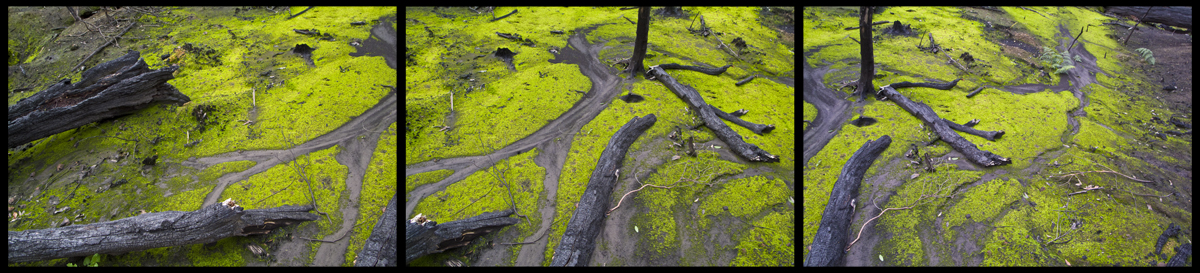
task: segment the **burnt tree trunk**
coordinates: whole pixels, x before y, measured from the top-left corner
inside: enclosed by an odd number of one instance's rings
[[[844,256],[848,242],[853,211],[851,204],[859,196],[859,188],[864,175],[867,170],[886,148],[890,147],[891,137],[886,135],[874,141],[868,140],[860,149],[855,152],[843,168],[831,191],[829,201],[825,207],[820,224],[809,253],[806,258],[804,266],[844,266]]]
[[[9,108],[8,123],[9,139],[8,144],[11,148],[94,122],[134,113],[155,103],[186,103],[191,99],[166,82],[173,78],[174,66],[156,70],[150,70],[137,51],[130,51],[130,53],[114,60],[100,64],[83,73],[81,81],[73,85],[67,80],[60,81],[47,89],[21,101]]]
[[[866,101],[868,92],[874,91],[873,85],[874,67],[873,49],[872,45],[873,41],[871,24],[874,7],[864,6],[860,8],[860,50],[862,62],[861,62],[859,83],[860,101]]]
[[[417,223],[410,221],[406,221],[406,264],[425,255],[437,253],[470,244],[475,238],[501,229],[507,226],[518,223],[519,219],[507,217],[513,213],[512,209],[503,211],[484,213],[480,215],[466,219],[444,223],[439,225],[434,221],[428,221]]]
[[[384,211],[384,213],[378,221],[355,261],[354,265],[358,267],[381,266],[397,266],[397,244],[398,224],[396,211],[397,203],[397,198],[394,194]]]
[[[634,78],[640,73],[645,71],[643,61],[647,47],[650,18],[650,7],[644,6],[639,8],[638,13],[638,19],[636,30],[636,35],[633,54],[630,60],[628,68],[630,72],[630,78]]]
[[[619,169],[625,156],[633,142],[656,122],[656,117],[653,113],[644,117],[635,117],[621,127],[610,140],[598,160],[597,165],[590,177],[589,182],[568,225],[551,261],[550,266],[587,266],[595,248],[595,238],[602,230],[606,212],[609,208],[609,199],[619,178]],[[625,175],[633,175],[630,171]]]
[[[221,204],[215,204],[188,212],[174,211],[151,213],[113,221],[38,230],[9,231],[8,259],[9,263],[36,261],[89,255],[99,253],[112,255],[155,248],[215,242],[226,237],[268,234],[273,229],[306,221],[318,220],[319,216],[306,212],[313,209],[312,205],[298,206],[284,206],[276,208],[240,211]]]
[[[704,101],[698,91],[691,87],[680,83],[675,80],[660,67],[655,66],[650,68],[647,74],[654,77],[670,90],[687,103],[690,107],[698,112],[705,125],[711,129],[717,137],[729,145],[732,150],[744,159],[754,162],[778,162],[780,159],[776,156],[764,150],[753,144],[745,142],[742,137],[722,122],[719,116]]]
[[[1011,164],[1011,160],[987,151],[980,150],[977,146],[956,133],[947,123],[944,119],[940,118],[928,105],[910,100],[895,90],[891,85],[883,87],[879,92],[879,96],[887,100],[892,100],[903,109],[912,114],[929,126],[942,140],[949,144],[956,150],[964,154],[965,158],[984,167],[998,166],[1002,165]],[[905,84],[905,86],[917,86],[925,84]],[[948,86],[941,86],[949,90],[952,84]],[[1004,134],[1001,130],[1000,134]]]

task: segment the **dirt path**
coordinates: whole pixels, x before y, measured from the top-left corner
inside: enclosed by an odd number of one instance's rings
[[[851,103],[844,98],[839,93],[829,89],[822,84],[824,74],[829,72],[829,65],[818,68],[809,67],[806,58],[803,62],[804,86],[804,100],[818,108],[818,114],[808,129],[804,131],[803,139],[804,165],[808,165],[808,160],[822,149],[836,133],[843,123],[850,117],[849,112]]]

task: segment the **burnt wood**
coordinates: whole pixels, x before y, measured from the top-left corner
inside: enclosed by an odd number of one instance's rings
[[[1004,135],[1006,131],[986,131],[975,129],[971,127],[977,124],[979,120],[974,120],[965,124],[960,124],[944,119],[942,119],[944,123],[952,129],[962,132],[982,137],[990,141],[994,141]]]
[[[725,72],[732,65],[728,65],[718,68],[707,68],[695,66],[681,65],[673,63],[659,64],[657,67],[664,69],[678,69],[691,70],[711,75],[719,75]]]
[[[9,231],[8,262],[27,262],[89,255],[99,253],[112,255],[163,247],[210,243],[227,237],[266,234],[276,228],[301,222],[317,220],[319,216],[306,212],[313,209],[312,205],[298,206],[284,206],[276,208],[252,210],[239,210],[218,203],[193,211],[173,211],[150,213],[113,221],[46,229],[18,231]]]
[[[859,102],[866,102],[868,92],[874,90],[873,84],[874,70],[873,44],[872,29],[870,26],[873,16],[874,8],[869,6],[862,6],[860,9],[860,27],[859,31],[860,37],[860,52],[861,56],[860,73],[860,77],[857,92],[861,92]]]
[[[406,264],[425,255],[437,253],[470,244],[475,238],[501,229],[519,222],[517,218],[507,217],[513,213],[512,209],[494,212],[485,213],[466,219],[444,223],[439,225],[434,221],[426,221],[419,223],[411,221],[406,221]]]
[[[383,214],[377,222],[370,236],[364,244],[362,251],[359,252],[354,264],[356,267],[397,266],[397,244],[398,224],[396,211],[397,207],[397,196],[394,194]]]
[[[803,266],[845,266],[844,257],[850,235],[853,210],[851,204],[859,195],[859,190],[864,174],[873,163],[891,144],[891,136],[885,135],[874,141],[869,140],[858,149],[844,166],[830,194],[829,202],[826,204],[818,230],[814,237],[813,243]]]
[[[753,123],[740,119],[740,117],[734,114],[724,112],[712,105],[707,105],[715,114],[721,118],[729,121],[733,123],[751,130],[755,133],[761,135],[765,133],[768,133],[774,129],[775,129],[775,125],[766,125]]]
[[[644,117],[635,117],[621,127],[609,141],[601,155],[590,177],[589,182],[566,229],[550,263],[551,266],[588,266],[592,255],[595,249],[595,239],[602,229],[606,211],[610,208],[609,199],[619,178],[619,171],[630,145],[647,130],[657,122],[654,113]],[[625,175],[634,175],[627,171]]]
[[[1011,160],[987,151],[980,150],[977,146],[956,133],[945,120],[941,118],[933,111],[931,107],[923,103],[915,102],[907,98],[894,89],[891,84],[880,89],[878,96],[886,100],[891,100],[901,107],[921,120],[933,130],[941,140],[951,145],[952,148],[964,154],[965,158],[977,164],[987,167],[997,166],[1011,164]],[[947,89],[953,86],[938,85]],[[915,85],[905,85],[908,86],[917,86]]]
[[[754,162],[778,162],[780,158],[764,150],[753,144],[745,142],[740,135],[739,135],[723,122],[713,109],[707,106],[699,92],[690,86],[678,82],[660,67],[651,67],[647,74],[652,76],[688,104],[691,108],[696,110],[704,123],[708,127],[713,131],[716,136],[728,145],[736,153],[744,159]]]
[[[1114,6],[1110,7],[1105,7],[1106,11],[1119,15],[1126,16],[1131,15],[1139,17],[1142,22],[1152,22],[1186,28],[1190,29],[1192,24],[1192,7],[1188,6],[1171,6],[1167,7],[1157,6],[1150,10],[1149,14],[1146,13],[1148,7],[1144,6]],[[1146,18],[1140,18],[1144,15]]]
[[[130,114],[158,103],[169,103],[184,104],[191,99],[166,82],[174,78],[172,74],[177,68],[173,66],[151,71],[137,51],[130,51],[127,55],[98,65],[84,72],[79,83],[71,84],[69,80],[63,80],[9,108],[8,125],[10,148],[98,121]]]
[[[636,27],[636,35],[634,47],[634,51],[627,69],[630,73],[630,79],[645,71],[643,61],[647,47],[648,41],[649,24],[651,20],[650,12],[651,7],[645,6],[639,7],[638,18],[639,20]]]

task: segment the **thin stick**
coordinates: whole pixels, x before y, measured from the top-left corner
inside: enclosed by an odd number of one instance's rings
[[[854,243],[856,243],[861,237],[862,231],[865,230],[865,226],[870,223],[870,222],[883,215],[886,211],[891,210],[905,210],[910,209],[914,206],[908,206],[910,207],[898,208],[887,208],[880,212],[880,214],[871,219],[864,223],[864,224],[860,229],[860,231],[856,239],[849,244],[846,249],[848,251]]]

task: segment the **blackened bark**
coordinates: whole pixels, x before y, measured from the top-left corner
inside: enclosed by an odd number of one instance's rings
[[[156,70],[150,70],[138,51],[131,51],[127,55],[111,61],[100,64],[83,73],[83,77],[79,83],[71,85],[69,80],[63,80],[47,89],[21,101],[9,108],[9,148],[14,147],[101,120],[130,114],[150,106],[155,103],[186,103],[191,99],[166,82],[173,78],[174,66]]]
[[[1006,131],[985,131],[972,128],[971,126],[976,125],[969,123],[966,125],[958,124],[954,122],[944,119],[942,119],[945,123],[948,126],[952,129],[962,132],[982,137],[990,141],[994,141],[1004,135]],[[977,124],[978,120],[973,121]]]
[[[866,101],[868,92],[874,91],[873,85],[874,67],[873,49],[872,44],[873,42],[871,24],[874,7],[864,6],[860,8],[860,48],[861,56],[860,79],[858,84],[860,95],[860,101]]]
[[[239,211],[221,204],[214,204],[195,211],[186,212],[174,211],[151,213],[113,221],[38,230],[9,231],[8,261],[12,263],[45,260],[89,255],[98,253],[117,254],[163,247],[210,243],[227,237],[266,234],[275,228],[320,219],[317,215],[306,212],[313,209],[312,205],[298,206],[285,206],[277,208]]]
[[[951,145],[954,149],[964,154],[967,159],[983,166],[987,167],[1011,164],[1011,160],[992,153],[988,151],[979,150],[977,146],[956,133],[947,123],[944,119],[940,118],[929,106],[922,103],[915,102],[905,97],[889,85],[882,88],[879,92],[879,96],[887,100],[893,101],[902,108],[915,116],[933,129],[940,139]]]
[[[755,145],[745,142],[742,137],[726,125],[714,111],[703,99],[697,90],[687,85],[681,84],[659,67],[653,65],[647,73],[647,74],[654,77],[670,90],[687,103],[690,107],[698,112],[705,125],[711,129],[717,137],[729,145],[732,150],[744,159],[754,162],[778,162],[780,158],[762,149]]]
[[[513,213],[512,209],[503,211],[484,213],[477,216],[461,220],[444,223],[439,225],[434,221],[427,221],[420,223],[415,223],[411,221],[406,221],[406,264],[425,255],[437,253],[470,244],[475,238],[501,229],[507,226],[518,223],[519,219],[507,217]]]
[[[761,135],[768,132],[772,131],[775,127],[774,125],[765,125],[748,122],[739,118],[739,117],[729,113],[724,112],[712,105],[708,105],[716,115],[723,119],[727,120],[751,130],[757,134]]]
[[[359,267],[386,266],[397,266],[397,244],[398,225],[396,209],[397,205],[397,195],[394,194],[384,211],[384,213],[377,222],[374,227],[371,234],[355,260],[354,266]]]
[[[646,71],[643,65],[643,61],[647,47],[650,18],[650,7],[643,6],[639,8],[638,15],[639,22],[637,22],[635,44],[633,55],[630,60],[630,64],[628,69],[630,72],[630,78],[634,78],[640,73]]]
[[[732,65],[728,65],[718,68],[707,68],[695,66],[681,65],[673,63],[659,64],[658,67],[665,69],[683,69],[696,71],[707,74],[716,76],[721,74],[727,70]]]
[[[873,163],[890,144],[892,139],[886,135],[874,141],[868,140],[860,149],[855,152],[843,168],[831,191],[829,201],[825,207],[820,224],[804,266],[844,266],[844,256],[848,242],[853,210],[851,204],[859,195],[859,190],[864,174]]]
[[[1167,6],[1169,7],[1158,6],[1154,7],[1153,12],[1146,14],[1146,12],[1149,7],[1145,6],[1113,6],[1111,7],[1104,7],[1106,11],[1119,15],[1126,16],[1131,15],[1138,16],[1141,22],[1152,22],[1187,28],[1190,29],[1192,24],[1192,7],[1188,6]]]
[[[551,261],[550,266],[588,266],[595,247],[595,239],[603,226],[606,212],[609,208],[609,200],[620,175],[619,171],[629,147],[648,129],[656,123],[656,117],[653,113],[644,117],[635,117],[621,127],[610,140],[598,160],[596,168],[592,172],[587,186],[568,225]],[[633,175],[633,172],[627,171],[625,175]]]

